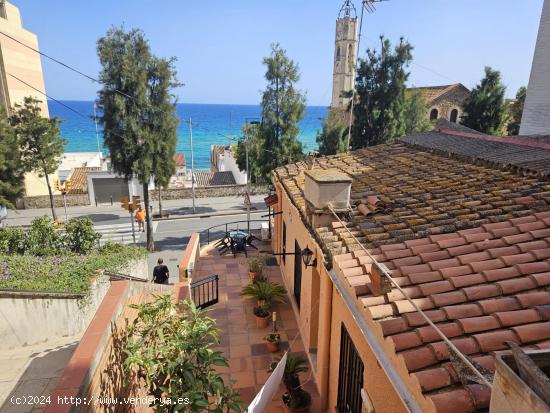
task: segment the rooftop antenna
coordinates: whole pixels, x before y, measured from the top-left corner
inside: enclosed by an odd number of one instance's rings
[[[340,10],[338,17],[339,19],[342,18],[351,17],[355,18],[357,15],[356,9],[354,3],[350,0],[345,0],[344,4]]]
[[[375,13],[376,9],[375,4],[384,1],[389,1],[387,0],[362,0],[362,4],[361,11],[359,31],[358,38],[353,77],[355,78],[357,69],[360,50],[360,46],[362,35],[363,18],[365,9],[369,14]],[[351,100],[348,133],[346,147],[347,152],[349,152],[351,135],[351,131],[353,120],[353,114],[355,99],[356,91],[355,84],[352,91],[352,96]],[[350,0],[346,0],[346,1],[340,13],[346,9],[346,5],[350,3]],[[355,8],[352,3],[351,6],[355,11]]]

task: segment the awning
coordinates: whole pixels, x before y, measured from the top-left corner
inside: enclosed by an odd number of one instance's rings
[[[265,198],[264,199],[265,205],[268,207],[270,207],[277,204],[278,202],[278,198],[277,194],[273,194],[271,195],[270,195]]]

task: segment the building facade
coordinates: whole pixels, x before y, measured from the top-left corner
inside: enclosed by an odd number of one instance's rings
[[[335,46],[333,70],[333,82],[331,108],[346,108],[351,99],[341,96],[345,93],[353,90],[355,81],[355,68],[357,41],[357,18],[354,14],[354,10],[352,4],[348,1],[346,1],[340,12],[339,16],[336,22],[335,42]]]
[[[491,388],[461,377],[462,367],[424,317],[428,317],[458,350],[491,374],[495,371],[494,351],[506,349],[506,340],[535,349],[550,348],[550,296],[547,292],[550,250],[546,237],[550,236],[550,201],[547,190],[548,171],[540,160],[550,161],[550,141],[536,143],[527,139],[489,137],[454,128],[414,135],[396,142],[315,160],[311,168],[301,162],[276,169],[272,177],[278,200],[273,219],[273,251],[287,254],[278,258],[284,282],[289,292],[305,348],[323,404],[323,411],[355,413],[370,412],[418,412],[459,413],[487,412],[491,403]],[[388,273],[402,290],[389,282]]]
[[[8,110],[18,103],[22,103],[25,97],[31,96],[42,101],[42,112],[44,116],[48,116],[48,109],[45,95],[45,87],[40,56],[37,52],[30,49],[39,49],[37,36],[23,27],[19,9],[8,1],[0,1],[0,31],[6,34],[0,34],[0,105],[4,110]]]
[[[465,99],[469,96],[470,92],[464,85],[457,83],[458,84],[447,85],[412,88],[407,88],[407,94],[419,93],[428,108],[426,116],[433,121],[440,119],[444,119],[453,123],[459,123],[460,119],[463,114],[463,104]]]
[[[550,134],[550,0],[544,0],[543,8],[535,51],[522,119],[520,130],[520,135],[546,134]]]

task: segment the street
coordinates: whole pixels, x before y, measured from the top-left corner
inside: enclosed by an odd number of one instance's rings
[[[192,213],[192,199],[187,199],[163,201],[163,211],[171,214],[168,219],[154,220],[152,224],[155,250],[149,257],[150,275],[158,258],[162,257],[170,272],[170,282],[177,282],[177,265],[192,233],[201,232],[201,245],[205,245],[208,241],[208,235],[211,241],[218,239],[225,233],[225,223],[231,223],[228,229],[247,229],[247,216],[242,197],[220,197],[195,199],[195,214]],[[101,242],[111,241],[129,244],[133,243],[132,226],[130,214],[121,208],[119,203],[112,205],[71,207],[67,208],[67,217],[72,218],[89,217],[94,223],[94,228],[102,234]],[[34,218],[45,215],[51,216],[51,209],[28,209],[8,212],[7,226],[28,226]],[[255,229],[260,227],[262,221],[267,222],[267,210],[263,201],[264,195],[251,196],[252,207],[251,214],[251,228]],[[138,232],[137,223],[135,229],[136,240],[138,244],[145,246],[146,236],[145,232]],[[64,208],[56,208],[59,217],[64,218]],[[158,202],[153,202],[154,213],[158,211]],[[213,227],[209,234],[204,230]]]

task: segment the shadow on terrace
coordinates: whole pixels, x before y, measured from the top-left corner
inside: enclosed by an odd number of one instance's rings
[[[305,355],[304,348],[299,332],[297,322],[287,297],[285,303],[274,304],[272,308],[277,314],[276,328],[282,339],[278,353],[270,353],[267,349],[265,336],[271,333],[273,328],[272,320],[267,328],[258,328],[253,314],[254,300],[240,296],[241,289],[251,282],[246,258],[242,251],[235,256],[229,251],[225,254],[220,254],[214,246],[215,240],[200,249],[198,234],[193,234],[180,264],[180,277],[185,278],[186,268],[192,276],[193,284],[215,274],[219,275],[218,294],[219,302],[210,307],[209,315],[217,320],[217,324],[220,331],[221,343],[217,350],[223,351],[229,361],[229,367],[221,370],[226,379],[234,379],[245,406],[249,404],[269,377],[267,370],[273,360],[282,355],[288,349],[295,354]],[[319,397],[309,365],[309,371],[301,376],[302,388],[312,395],[311,413],[321,411]],[[270,282],[283,283],[279,267],[274,262],[272,266],[266,266],[263,272]],[[282,382],[277,393],[271,402],[268,412],[284,412],[281,395],[286,391]],[[259,252],[271,252],[271,246],[269,242],[255,240],[254,244],[258,249],[247,249],[248,257],[258,255]]]

